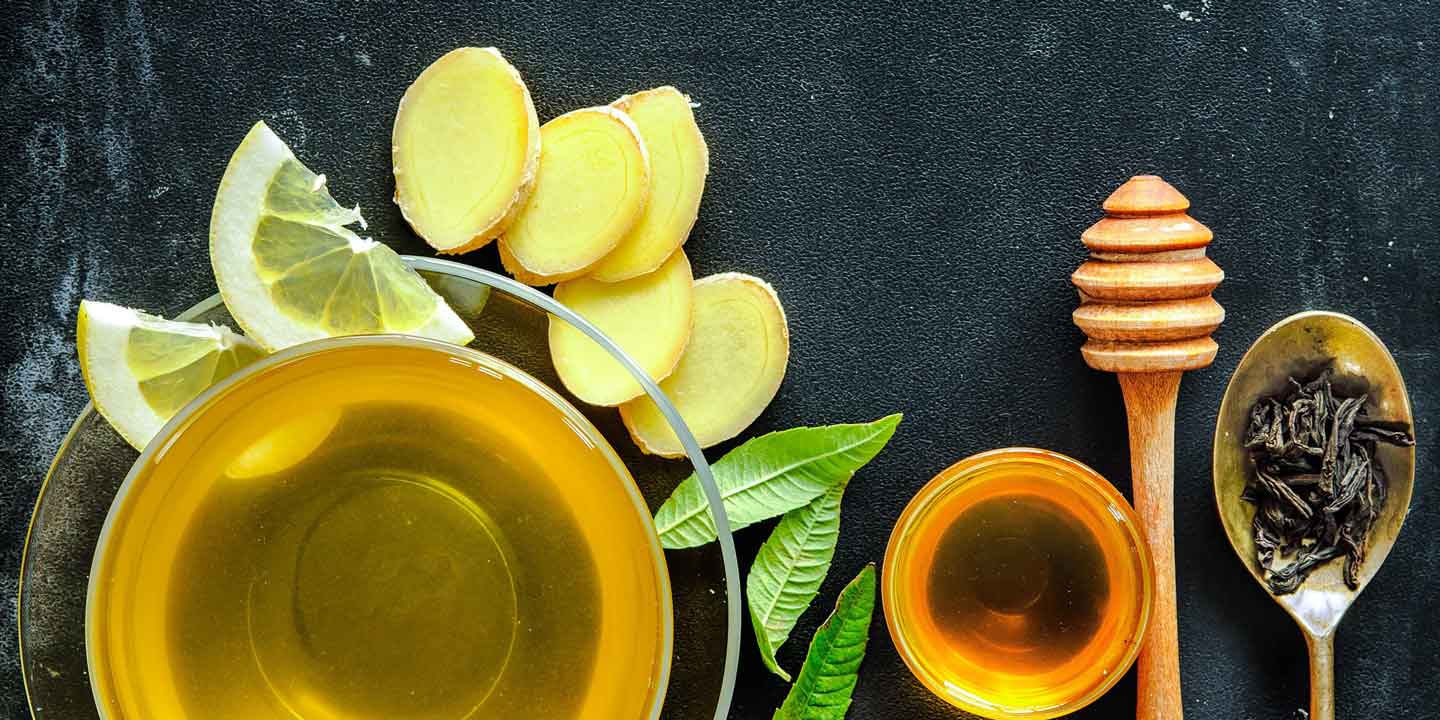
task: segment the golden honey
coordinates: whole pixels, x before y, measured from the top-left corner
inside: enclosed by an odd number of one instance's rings
[[[98,702],[109,720],[265,720],[563,718],[642,720],[658,706],[669,659],[671,597],[650,517],[624,465],[584,417],[530,377],[490,357],[428,341],[375,338],[327,341],[325,349],[295,353],[219,390],[140,460],[108,522],[96,564],[88,606],[91,673]]]
[[[974,456],[940,473],[909,504],[892,535],[886,558],[883,589],[886,617],[897,647],[917,678],[933,692],[962,709],[992,718],[1046,718],[1068,713],[1092,701],[1110,687],[1133,663],[1149,614],[1153,570],[1132,509],[1106,481],[1084,465],[1051,452],[1013,448]]]

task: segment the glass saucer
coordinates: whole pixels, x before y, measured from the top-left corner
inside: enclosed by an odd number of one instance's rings
[[[543,293],[496,274],[451,261],[407,256],[407,260],[472,327],[477,339],[469,346],[505,361],[532,375],[569,400],[600,430],[629,469],[652,514],[681,480],[694,473],[701,479],[719,535],[719,543],[666,555],[674,616],[673,650],[668,687],[659,716],[679,720],[725,719],[734,690],[741,630],[740,578],[733,541],[707,462],[673,406],[637,365],[590,324]],[[85,640],[85,600],[96,541],[116,493],[138,455],[88,404],[81,412],[58,451],[36,501],[21,566],[18,618],[22,675],[34,720],[90,720],[98,717],[87,672]],[[638,452],[614,409],[587,407],[564,390],[548,358],[547,327],[551,320],[571,324],[601,344],[633,374],[660,408],[687,450],[686,460],[665,460]],[[217,294],[193,306],[177,319],[235,325]]]

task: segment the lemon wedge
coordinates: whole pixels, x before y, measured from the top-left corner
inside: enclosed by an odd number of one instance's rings
[[[171,321],[128,308],[101,302],[81,301],[77,326],[77,348],[82,374],[96,408],[127,442],[141,450],[175,413],[213,383],[266,354],[258,344],[221,326]]]
[[[365,226],[358,209],[343,209],[325,189],[325,177],[307,169],[276,134],[261,121],[254,125],[230,160],[216,196],[210,224],[210,253],[214,274],[224,302],[247,336],[271,351],[311,340],[342,335],[401,333],[425,336],[463,345],[474,339],[468,325],[392,250],[345,227],[357,222]]]

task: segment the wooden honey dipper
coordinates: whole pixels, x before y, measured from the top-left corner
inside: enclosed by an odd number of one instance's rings
[[[1219,347],[1209,336],[1224,319],[1224,309],[1210,296],[1225,274],[1205,253],[1213,233],[1186,213],[1190,201],[1158,176],[1140,174],[1120,186],[1102,203],[1106,215],[1081,235],[1091,257],[1071,276],[1082,297],[1072,319],[1089,336],[1081,351],[1091,368],[1117,373],[1128,415],[1134,505],[1142,521],[1156,570],[1155,600],[1138,664],[1137,720],[1179,720],[1183,713],[1180,688],[1173,521],[1174,435],[1176,401],[1182,372],[1211,365]]]

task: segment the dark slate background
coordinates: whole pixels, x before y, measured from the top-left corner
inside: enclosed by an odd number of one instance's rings
[[[1189,718],[1287,719],[1307,700],[1302,636],[1230,553],[1213,509],[1209,454],[1214,417],[1227,376],[1248,344],[1269,324],[1307,307],[1353,313],[1388,342],[1411,382],[1422,452],[1410,521],[1389,561],[1338,632],[1340,717],[1439,717],[1440,511],[1434,496],[1440,368],[1440,172],[1440,35],[1435,4],[1154,0],[1146,3],[986,2],[971,10],[924,4],[737,2],[601,8],[544,3],[318,3],[299,9],[271,0],[223,0],[215,4],[173,2],[9,5],[0,10],[0,215],[4,437],[0,441],[0,573],[5,624],[13,629],[15,578],[27,517],[49,459],[86,397],[73,355],[72,319],[82,296],[175,313],[214,291],[204,242],[213,192],[229,155],[254,120],[266,119],[313,169],[328,173],[337,199],[363,204],[374,235],[404,252],[426,253],[390,202],[389,130],[398,97],[423,66],[457,45],[498,45],[526,76],[542,118],[666,82],[692,93],[713,160],[701,217],[687,247],[698,274],[743,269],[775,283],[792,320],[793,356],[785,387],[756,430],[908,414],[892,446],[851,485],[834,571],[781,657],[792,668],[842,583],[882,553],[889,528],[912,493],[935,472],[962,456],[993,447],[1030,443],[1088,461],[1129,492],[1123,406],[1114,380],[1082,364],[1068,276],[1083,258],[1078,238],[1109,191],[1133,173],[1158,172],[1176,184],[1217,236],[1211,254],[1230,276],[1216,294],[1228,311],[1215,366],[1187,377],[1179,404],[1177,532],[1185,699]],[[878,615],[851,718],[955,718],[906,672]],[[747,636],[734,717],[768,719],[786,687],[764,671]],[[0,704],[9,718],[25,714],[13,630],[0,631]],[[1133,677],[1076,717],[1117,718],[1132,713]],[[484,267],[499,267],[490,247],[464,259]],[[764,532],[744,533],[741,553],[752,554]]]

